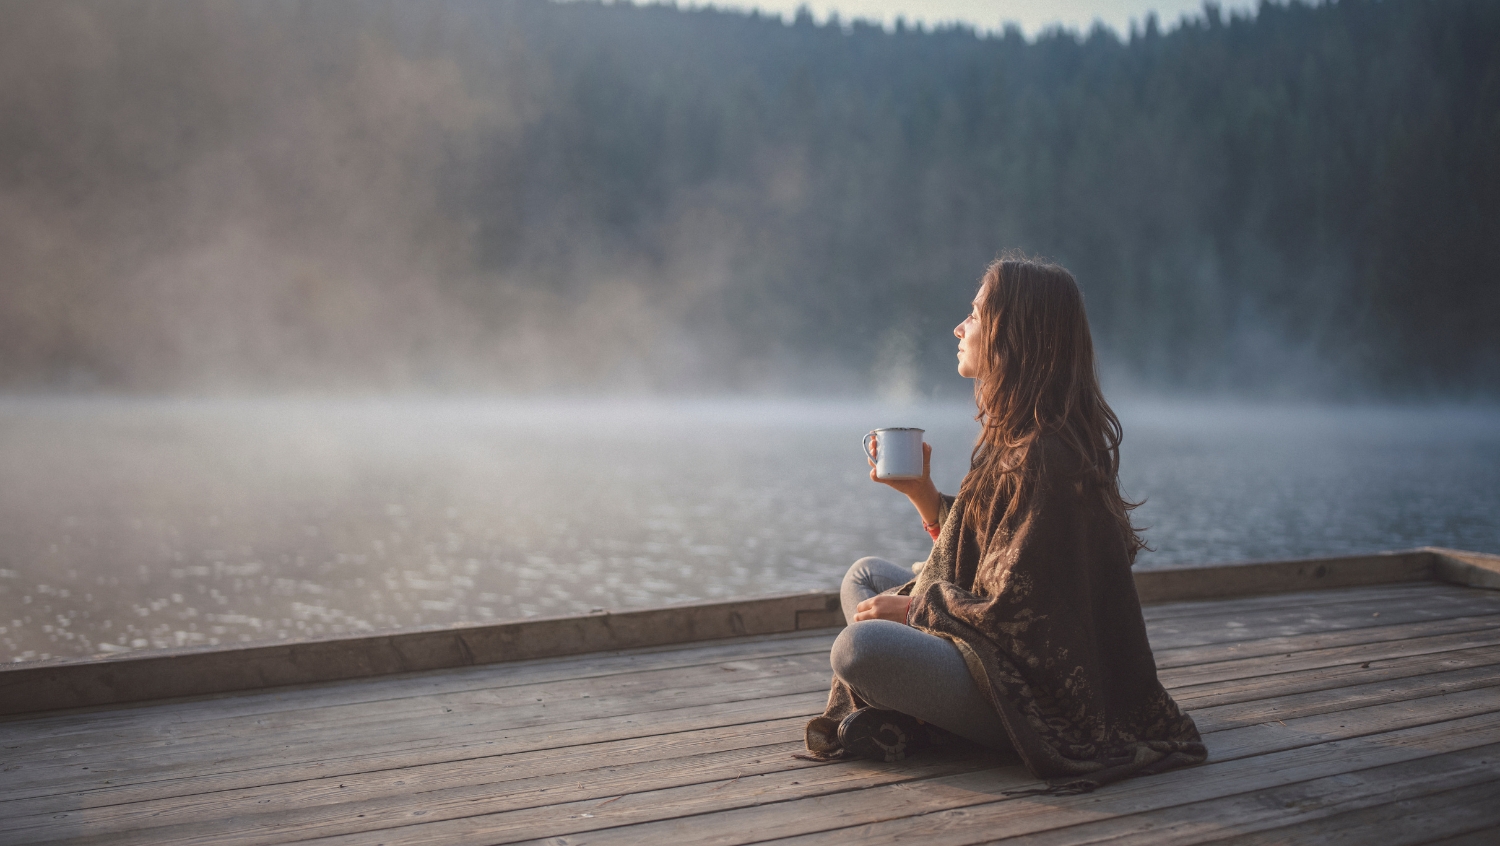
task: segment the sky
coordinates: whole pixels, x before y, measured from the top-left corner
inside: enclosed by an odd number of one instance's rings
[[[791,17],[799,6],[807,5],[817,21],[825,21],[831,11],[836,11],[842,19],[877,20],[890,27],[899,16],[911,23],[921,22],[929,26],[956,21],[971,25],[982,31],[997,31],[1006,22],[1016,22],[1029,37],[1055,24],[1084,32],[1099,20],[1123,35],[1128,34],[1132,20],[1142,23],[1149,12],[1155,11],[1164,26],[1173,24],[1184,14],[1200,14],[1202,0],[716,0],[709,2],[679,3],[679,5],[712,5],[722,8],[758,9],[765,13]],[[1253,0],[1228,0],[1219,4],[1225,10],[1254,8]]]

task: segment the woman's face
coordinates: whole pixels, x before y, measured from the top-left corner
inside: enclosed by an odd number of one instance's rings
[[[978,377],[982,353],[982,337],[979,310],[980,304],[985,293],[982,288],[972,301],[970,314],[955,328],[954,333],[959,340],[957,354],[958,363],[957,368],[958,374],[965,378],[974,378]]]

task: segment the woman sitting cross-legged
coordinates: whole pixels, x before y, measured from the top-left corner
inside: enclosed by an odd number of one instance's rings
[[[877,479],[909,496],[935,541],[929,559],[912,572],[878,558],[863,558],[850,568],[841,589],[847,625],[830,653],[835,676],[826,711],[808,724],[805,738],[811,758],[856,756],[895,760],[932,739],[931,725],[997,750],[1011,750],[1055,792],[1084,792],[1111,781],[1205,761],[1206,750],[1192,720],[1180,711],[1158,680],[1130,568],[1143,542],[1131,522],[1117,482],[1121,425],[1101,395],[1082,297],[1071,274],[1055,265],[1008,257],[988,267],[968,317],[957,327],[959,375],[973,379],[981,432],[956,498],[939,494],[929,477],[931,446],[924,444],[923,478],[903,481]]]

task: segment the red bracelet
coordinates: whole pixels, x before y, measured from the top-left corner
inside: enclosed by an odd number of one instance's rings
[[[923,521],[923,527],[935,541],[938,538],[941,530],[941,524],[936,522],[930,523]]]

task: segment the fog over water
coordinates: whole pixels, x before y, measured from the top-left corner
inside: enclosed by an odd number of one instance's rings
[[[935,448],[934,476],[943,491],[957,490],[975,431],[970,404],[894,405],[799,401],[412,400],[408,401],[11,399],[0,403],[0,641],[3,660],[63,658],[190,645],[218,645],[637,608],[700,600],[832,589],[853,559],[874,553],[905,564],[925,557],[930,543],[905,498],[868,480],[859,437],[873,426],[920,425]],[[1436,545],[1500,552],[1500,411],[1236,406],[1169,403],[1121,403],[1126,435],[1123,476],[1128,496],[1148,500],[1136,513],[1155,551],[1143,553],[1138,568],[1346,553]]]
[[[859,437],[876,426],[926,427],[941,489],[956,490],[975,434],[968,384],[954,374],[953,337],[987,262],[1009,247],[1053,257],[1078,275],[1111,394],[1430,403],[1418,408],[1123,401],[1125,486],[1152,546],[1138,567],[1339,554],[1431,544],[1500,552],[1500,409],[1431,407],[1500,398],[1500,269],[1495,89],[1496,4],[1262,3],[1253,17],[1215,12],[1125,36],[879,28],[659,5],[535,0],[10,0],[0,4],[0,661],[33,660],[463,624],[834,588],[850,562],[870,553],[905,563],[925,558],[930,542],[905,498],[868,480]]]

